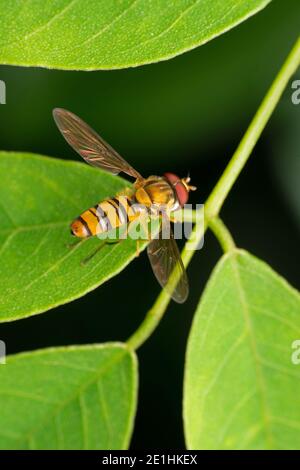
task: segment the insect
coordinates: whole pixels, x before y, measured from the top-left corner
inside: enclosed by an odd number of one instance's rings
[[[71,231],[74,236],[81,238],[86,238],[101,234],[113,228],[129,225],[132,221],[136,220],[144,214],[152,215],[160,211],[163,220],[167,219],[163,208],[168,208],[170,213],[180,208],[188,201],[189,192],[195,190],[194,186],[189,185],[190,177],[180,178],[172,173],[166,173],[162,176],[151,176],[145,179],[90,127],[76,115],[64,109],[56,108],[53,112],[54,119],[63,136],[73,149],[90,165],[101,168],[115,175],[123,172],[135,179],[132,191],[128,190],[114,197],[106,199],[85,211],[72,222]],[[155,276],[162,287],[167,289],[173,300],[182,304],[187,298],[189,289],[187,275],[176,243],[171,228],[169,238],[162,238],[160,229],[159,236],[150,240],[147,249],[147,253]],[[168,286],[168,281],[172,273],[175,277],[176,285]]]

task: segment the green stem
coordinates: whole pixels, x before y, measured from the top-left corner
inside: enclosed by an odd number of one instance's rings
[[[196,224],[193,230],[191,238],[186,243],[182,252],[182,259],[186,268],[195,252],[195,248],[201,240],[208,225],[217,217],[226,198],[232,187],[246,163],[255,145],[260,137],[282,94],[288,82],[299,66],[300,64],[300,37],[299,37],[283,65],[257,111],[244,136],[222,175],[205,203],[205,214],[204,222],[200,227]],[[129,347],[136,349],[142,345],[151,335],[160,321],[165,312],[170,301],[170,297],[165,290],[162,290],[151,309],[148,312],[144,320],[132,336],[128,339],[127,343]],[[228,248],[230,244],[227,235],[224,241],[224,231],[221,230],[222,244],[225,243],[224,247]]]
[[[189,209],[184,209],[184,211],[181,209],[180,209],[175,212],[172,213],[172,221],[179,222],[183,221],[184,218],[184,222],[188,222],[195,223],[197,220],[197,215],[195,210]]]
[[[233,239],[231,234],[223,222],[219,217],[215,217],[209,221],[209,227],[214,234],[218,240],[222,248],[225,253],[234,250],[236,247]]]

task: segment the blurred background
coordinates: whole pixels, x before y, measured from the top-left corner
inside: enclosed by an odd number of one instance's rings
[[[55,127],[51,112],[54,107],[64,107],[78,114],[91,125],[145,176],[171,171],[184,176],[189,171],[198,191],[192,195],[192,203],[204,202],[231,156],[264,95],[299,34],[300,0],[275,0],[265,10],[228,33],[197,49],[169,61],[128,70],[89,72],[73,72],[0,66],[0,79],[7,83],[7,105],[0,105],[0,149],[40,153],[59,158],[80,159],[63,140]],[[291,82],[247,166],[231,192],[222,212],[222,217],[232,232],[237,244],[266,261],[296,287],[300,284],[298,251],[300,219],[300,105],[291,104]],[[195,255],[188,271],[191,287],[190,297],[184,305],[171,304],[161,324],[152,337],[138,352],[140,376],[139,401],[132,449],[184,448],[181,403],[185,348],[191,321],[201,293],[214,265],[222,254],[217,243],[207,232],[203,249]],[[145,252],[119,275],[83,298],[38,316],[0,326],[0,338],[6,342],[9,354],[48,346],[126,340],[135,330],[159,293],[159,287],[154,278]],[[300,70],[294,78],[300,79]]]

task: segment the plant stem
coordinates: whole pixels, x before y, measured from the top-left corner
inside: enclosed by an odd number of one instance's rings
[[[234,250],[236,247],[233,239],[231,234],[223,222],[219,217],[215,217],[209,221],[209,227],[212,231],[218,240],[222,248],[225,253]]]
[[[195,210],[185,208],[184,211],[181,209],[177,210],[177,211],[172,213],[172,220],[170,221],[181,222],[184,218],[184,222],[188,222],[195,223],[197,220],[197,215]]]
[[[223,230],[225,226],[216,219],[227,196],[251,154],[254,147],[260,137],[282,94],[288,82],[299,66],[300,64],[300,37],[299,37],[275,79],[257,111],[240,143],[222,175],[205,203],[204,223],[200,227],[196,225],[193,230],[191,238],[186,243],[182,252],[182,259],[185,267],[188,265],[195,252],[195,248],[200,242],[208,225],[210,225],[213,231],[216,230],[217,235],[223,248],[228,249],[234,245],[227,229]],[[142,345],[153,332],[163,316],[170,301],[170,297],[165,290],[162,290],[152,307],[147,313],[145,318],[133,335],[128,339],[127,343],[130,348],[136,349]]]

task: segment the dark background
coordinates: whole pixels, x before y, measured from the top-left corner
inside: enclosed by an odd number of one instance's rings
[[[198,186],[198,191],[192,195],[192,203],[204,202],[236,147],[261,100],[287,55],[299,32],[300,4],[298,0],[275,0],[265,10],[230,32],[193,51],[166,62],[121,71],[73,72],[0,66],[0,79],[5,80],[7,88],[7,104],[0,107],[1,130],[0,149],[34,152],[61,158],[79,158],[64,142],[54,125],[51,113],[53,107],[65,107],[78,114],[89,123],[144,175],[159,174],[168,170],[184,176],[190,171],[192,183]],[[231,192],[222,212],[222,217],[232,232],[237,244],[266,261],[294,285],[299,287],[299,275],[297,259],[300,223],[299,176],[300,107],[291,103],[291,82],[244,171]],[[181,408],[184,357],[187,338],[193,315],[201,293],[211,271],[221,254],[216,241],[208,231],[203,249],[195,255],[188,271],[191,287],[190,297],[184,305],[171,304],[159,327],[148,341],[138,352],[140,376],[139,402],[132,447],[138,449],[184,447]],[[124,340],[134,332],[160,291],[144,253],[116,277],[81,299],[38,316],[0,326],[0,337],[7,343],[8,354],[50,346]]]

